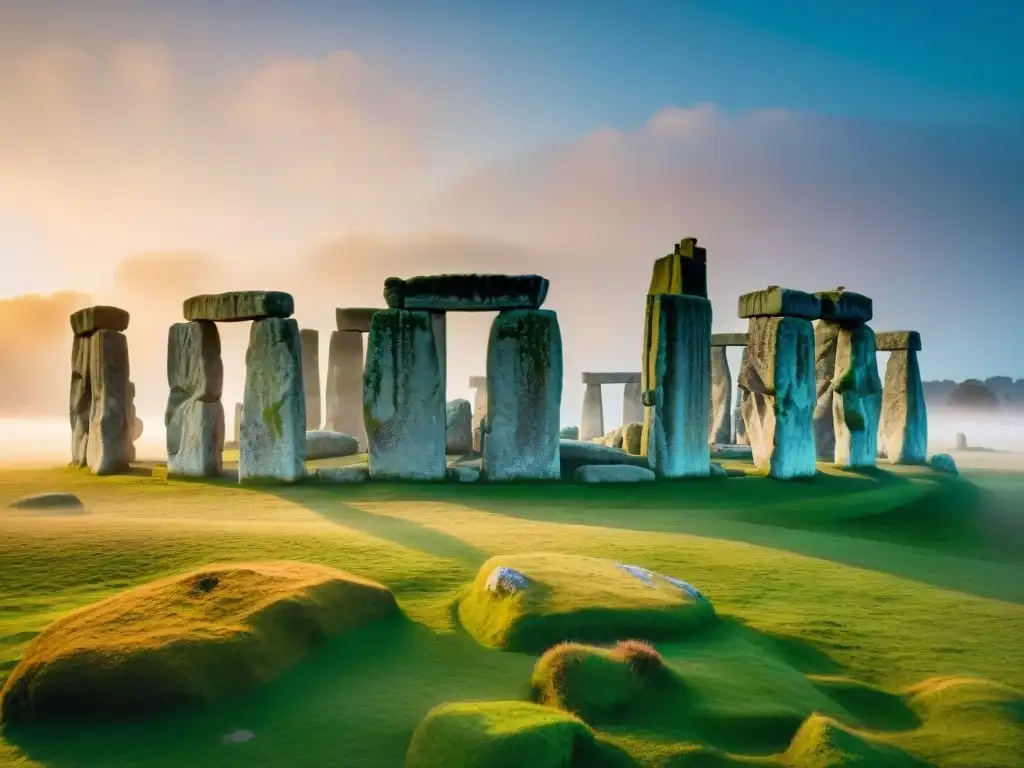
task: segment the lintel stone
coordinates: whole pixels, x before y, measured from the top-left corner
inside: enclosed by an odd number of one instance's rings
[[[70,323],[75,336],[87,336],[99,330],[107,330],[121,332],[126,331],[131,317],[127,311],[113,306],[98,305],[78,310],[70,316]]]
[[[817,296],[802,291],[774,286],[770,286],[765,289],[745,294],[740,297],[738,314],[739,318],[764,317],[792,317],[810,320],[820,319],[822,312],[822,302]]]
[[[372,316],[377,312],[382,310],[378,308],[357,307],[355,308],[336,308],[336,326],[338,331],[344,331],[368,333]]]
[[[486,388],[487,384],[487,376],[471,376],[469,379],[469,387],[475,389],[482,389]]]
[[[872,299],[859,293],[851,292],[840,287],[832,290],[819,292],[815,294],[821,301],[821,319],[842,324],[859,324],[871,322],[873,316],[873,303]]]
[[[898,351],[903,350],[922,351],[922,344],[920,333],[916,331],[889,331],[887,332],[876,332],[875,336],[876,344],[876,351],[880,352],[887,351]]]
[[[717,334],[712,334],[711,347],[746,347],[748,343],[748,337],[747,333],[721,333]]]
[[[582,383],[590,385],[639,384],[641,380],[641,372],[584,372],[582,375]]]
[[[204,320],[218,322],[238,322],[271,318],[289,318],[294,312],[294,299],[290,294],[276,291],[238,291],[218,294],[210,294],[194,296],[185,300],[183,307],[184,318],[189,321]]]
[[[513,309],[537,309],[544,303],[550,282],[545,278],[537,275],[470,274],[440,274],[442,275],[419,276],[406,279],[390,277],[385,280],[384,296],[389,308],[393,308],[439,312],[452,311],[495,311]]]

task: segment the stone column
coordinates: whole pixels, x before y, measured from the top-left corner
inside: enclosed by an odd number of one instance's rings
[[[561,335],[556,312],[532,308],[501,311],[493,322],[489,338],[487,356],[488,409],[487,418],[487,434],[484,444],[483,470],[489,480],[542,479],[557,479],[561,477],[559,430],[563,372]]]
[[[370,477],[418,480],[443,480],[446,475],[445,436],[445,393],[431,315],[428,311],[389,309],[376,312],[371,319],[363,392],[363,408],[368,445]]]
[[[741,408],[755,466],[763,473],[778,480],[813,476],[816,472],[813,420],[816,399],[814,330],[810,321],[821,317],[821,303],[818,297],[802,292],[772,286],[767,289],[742,296],[739,302],[741,318],[749,318],[747,355],[738,377],[738,384],[742,391]]]
[[[331,334],[329,350],[326,401],[326,429],[350,435],[358,440],[360,451],[366,451],[366,431],[363,418],[363,386],[364,364],[363,335],[358,331],[335,331]]]
[[[601,385],[597,383],[585,383],[579,440],[590,440],[604,435],[603,403]]]
[[[644,358],[645,416],[641,450],[658,476],[670,478],[706,476],[710,475],[710,449],[708,442],[710,391],[710,351],[712,311],[710,302],[704,297],[676,294],[656,294],[647,296]]]
[[[321,425],[321,399],[319,357],[319,335],[316,329],[300,329],[300,335],[302,354],[302,362],[303,384],[305,393],[306,425],[306,430],[319,430]]]
[[[746,432],[746,428],[743,416],[743,406],[744,400],[750,397],[742,388],[738,388],[738,394],[737,403],[734,409],[733,418],[735,433],[734,441],[736,445],[750,445],[749,437]],[[747,365],[749,357],[748,353],[748,349],[745,345],[742,349],[740,367],[741,371]]]
[[[469,387],[475,390],[472,417],[473,439],[473,450],[478,453],[482,453],[482,423],[486,415],[487,407],[487,380],[485,376],[471,376],[469,382]]]
[[[171,324],[168,335],[167,374],[169,393],[164,421],[166,429],[167,465],[168,476],[215,477],[222,473],[225,426],[225,416],[221,398],[223,389],[223,368],[219,330],[214,322],[204,321]]]
[[[835,443],[835,465],[844,468],[876,467],[878,443],[878,435],[882,396],[882,384],[878,374],[875,335],[871,328],[865,324],[841,330],[836,352],[836,372],[833,387],[835,393],[833,404]]]
[[[76,335],[73,340],[71,362],[70,407],[70,423],[72,435],[72,466],[84,467],[88,465],[88,458],[87,454],[90,416],[92,401],[91,382],[89,368],[91,353],[91,336]]]
[[[269,317],[252,321],[246,359],[246,376],[243,403],[243,420],[240,438],[239,481],[266,479],[293,482],[305,476],[305,444],[306,422],[301,340],[297,323],[291,318]]]
[[[431,312],[431,321],[437,353],[438,364],[442,383],[442,394],[446,393],[447,384],[446,373],[446,362],[447,358],[446,347],[446,312]]]
[[[891,352],[885,374],[880,432],[881,448],[889,462],[899,464],[917,464],[926,462],[928,435],[926,406],[917,354],[922,348],[920,336],[916,331],[877,333],[876,342],[878,350]]]
[[[623,408],[622,413],[623,425],[639,422],[642,423],[644,419],[644,407],[642,401],[642,383],[638,380],[625,383],[623,395]]]
[[[711,387],[710,420],[708,439],[709,444],[730,444],[732,439],[732,379],[726,352],[726,346],[712,346],[710,359],[711,369]]]
[[[89,468],[93,474],[102,475],[120,473],[129,467],[130,425],[128,419],[129,381],[130,373],[127,338],[120,331],[101,329],[95,332],[90,341],[90,353],[89,368],[92,398],[90,415],[87,454]]]
[[[835,373],[836,352],[840,330],[837,324],[823,320],[814,320],[813,324],[815,337],[815,359],[816,403],[813,420],[816,455],[818,459],[831,462],[835,459],[836,442],[833,409],[833,391],[832,386]]]
[[[243,417],[242,403],[236,403],[234,409],[234,430],[233,432],[235,448],[238,449],[240,445],[240,437],[241,425]]]

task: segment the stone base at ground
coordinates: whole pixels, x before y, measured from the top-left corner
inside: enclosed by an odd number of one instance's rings
[[[642,467],[627,465],[584,465],[577,468],[574,474],[574,478],[577,482],[589,484],[596,483],[631,483],[653,481],[657,478],[654,472]]]

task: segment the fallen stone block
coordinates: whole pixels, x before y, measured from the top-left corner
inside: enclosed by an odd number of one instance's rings
[[[85,336],[75,336],[72,345],[69,413],[72,438],[72,466],[83,467],[88,466],[88,445],[90,416],[92,404],[91,376],[89,370],[92,338]]]
[[[888,331],[888,332],[876,332],[876,350],[880,352],[899,351],[907,350],[917,352],[922,350],[922,343],[920,333],[916,331]]]
[[[443,274],[405,279],[390,277],[385,280],[384,297],[389,308],[435,311],[491,311],[517,309],[537,309],[544,303],[550,282],[539,275],[466,274]]]
[[[129,325],[130,316],[127,311],[113,306],[97,305],[76,311],[70,317],[70,323],[75,336],[88,336],[99,330],[107,330],[121,332],[125,331]]]
[[[748,342],[746,333],[720,333],[718,334],[712,334],[711,343],[711,347],[745,347]]]
[[[847,326],[871,322],[873,315],[873,302],[871,298],[858,293],[847,291],[843,288],[838,288],[833,290],[820,292],[814,294],[821,302],[821,319]]]
[[[252,322],[246,356],[246,375],[243,402],[243,421],[240,438],[238,473],[240,482],[263,479],[293,482],[304,478],[306,456],[305,401],[302,375],[301,344],[298,326],[294,319],[266,318]]]
[[[324,430],[307,430],[306,435],[306,460],[346,457],[358,453],[358,442],[356,438],[350,435],[339,432]]]
[[[446,472],[445,443],[445,391],[429,312],[391,309],[378,312],[372,317],[363,387],[365,429],[368,441],[370,477],[415,480],[443,480]]]
[[[356,308],[336,308],[336,327],[338,331],[342,331],[368,333],[372,317],[376,312],[381,311],[379,308],[371,308],[360,307]]]
[[[89,471],[100,476],[125,471],[129,465],[130,426],[128,422],[128,404],[130,371],[127,339],[121,332],[101,329],[91,336],[89,369],[92,400],[91,404],[87,452]]]
[[[468,400],[462,399],[457,399],[447,403],[445,420],[446,430],[446,454],[465,454],[473,451],[473,434],[472,409]]]
[[[208,320],[171,324],[168,335],[167,372],[169,392],[164,421],[166,429],[167,467],[169,476],[216,477],[223,473],[222,459],[225,437],[225,417],[221,398],[223,390],[223,369],[219,331],[215,323]]]
[[[707,282],[706,249],[696,245],[697,238],[685,238],[674,247],[673,253],[656,260],[653,269],[651,282],[648,294],[677,294],[698,296],[707,299]]]
[[[489,480],[556,479],[560,477],[559,438],[560,413],[563,377],[562,339],[556,313],[550,310],[519,309],[501,311],[492,323],[487,350],[487,367],[488,405],[483,453],[483,470]]]
[[[183,307],[184,318],[189,321],[237,322],[273,318],[289,318],[294,312],[294,300],[290,294],[276,291],[239,291],[223,293],[193,296],[185,300]]]
[[[69,509],[79,511],[84,510],[84,506],[80,499],[73,494],[64,492],[48,492],[23,497],[9,503],[7,507],[17,509]]]
[[[591,484],[592,483],[624,483],[653,482],[656,478],[655,472],[643,467],[622,464],[616,465],[597,464],[599,465],[584,465],[577,468],[574,474],[576,482]]]
[[[819,298],[806,292],[774,286],[743,295],[739,299],[738,317],[742,318],[763,317],[791,317],[809,320],[821,319],[821,302]]]
[[[562,479],[572,479],[577,468],[584,465],[603,464],[617,465],[621,464],[649,468],[649,462],[645,456],[632,455],[625,452],[591,442],[562,438],[560,442],[560,466]]]

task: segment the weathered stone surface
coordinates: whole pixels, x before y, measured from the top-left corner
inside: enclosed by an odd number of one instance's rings
[[[485,376],[472,376],[469,380],[469,387],[475,389],[472,419],[473,441],[473,450],[478,453],[482,453],[482,423],[486,415],[487,405],[487,381]]]
[[[92,403],[92,386],[89,368],[90,363],[92,338],[84,336],[75,336],[72,345],[69,416],[70,416],[72,455],[71,466],[86,467],[88,463],[88,447],[90,414]]]
[[[882,402],[879,436],[880,447],[889,462],[899,464],[919,464],[927,459],[928,429],[926,405],[917,354],[913,349],[891,351],[886,368]]]
[[[644,353],[644,388],[649,394],[645,415],[642,451],[659,477],[708,476],[710,457],[708,441],[710,394],[710,349],[712,310],[709,300],[696,296],[662,294],[647,296]]]
[[[336,308],[336,329],[339,331],[344,331],[365,333],[369,332],[371,318],[381,308],[370,308],[361,307],[357,308]]]
[[[723,444],[731,442],[732,436],[732,395],[733,383],[725,346],[711,346],[711,387],[710,420],[708,438],[709,444]]]
[[[445,476],[445,393],[430,312],[392,309],[376,313],[371,322],[363,390],[365,427],[368,441],[370,475],[374,478],[394,478],[414,480],[442,480]]]
[[[93,474],[103,475],[125,471],[129,466],[128,451],[130,434],[127,416],[130,371],[127,338],[118,331],[100,329],[91,336],[89,368],[92,400],[91,404],[87,453],[89,468]]]
[[[136,452],[134,443],[137,438],[136,433],[138,429],[140,435],[142,431],[136,426],[137,418],[135,403],[135,394],[136,390],[133,382],[129,381],[128,388],[127,418],[128,432],[126,451],[127,458],[130,464],[136,460]]]
[[[316,479],[331,483],[359,483],[364,482],[370,479],[369,470],[368,465],[364,462],[343,467],[323,468],[318,468],[312,471],[312,476]]]
[[[816,296],[802,291],[771,286],[766,289],[753,292],[743,295],[739,298],[738,314],[740,318],[764,317],[791,317],[809,320],[821,319],[821,302]]]
[[[242,403],[236,403],[234,409],[234,433],[233,431],[235,447],[237,449],[240,444],[240,434],[243,417],[243,410]]]
[[[590,385],[641,384],[641,372],[584,372],[582,375],[582,383],[586,385]]]
[[[858,293],[847,291],[842,287],[832,290],[815,293],[821,302],[821,319],[847,326],[871,322],[873,315],[873,302],[871,298]]]
[[[385,280],[384,296],[389,308],[398,308],[439,312],[448,311],[491,311],[511,309],[538,309],[543,303],[550,285],[547,279],[537,275],[456,274],[443,274],[405,279],[390,277]]]
[[[890,331],[876,333],[876,350],[880,352],[887,351],[904,351],[902,350],[918,351],[922,351],[922,343],[920,333],[916,331]]]
[[[223,293],[193,296],[185,300],[183,307],[184,318],[188,321],[200,320],[222,322],[235,322],[273,318],[289,318],[294,312],[294,300],[290,294],[276,291],[239,291]]]
[[[431,312],[431,320],[438,362],[440,378],[442,383],[442,390],[446,390],[447,384],[447,345],[446,341],[447,335],[447,324],[446,320],[447,316],[445,312]]]
[[[349,331],[336,331],[331,334],[329,350],[326,395],[326,415],[325,426],[327,430],[345,433],[357,438],[361,450],[366,450],[366,432],[363,416],[364,351],[362,333]]]
[[[845,468],[875,467],[877,457],[879,422],[882,398],[882,384],[878,374],[874,333],[868,325],[858,325],[852,328],[841,330],[836,351],[836,371],[833,383],[834,396],[833,405],[835,440],[835,465]]]
[[[754,462],[759,471],[779,480],[813,476],[816,470],[813,425],[813,416],[816,399],[814,329],[808,320],[791,317],[756,317],[750,319],[748,354],[738,376],[738,384],[743,393],[741,404],[746,433],[749,437]]]
[[[252,322],[246,357],[246,374],[238,473],[240,482],[259,479],[273,479],[291,483],[305,477],[306,445],[306,419],[299,330],[295,319],[267,318]]]
[[[958,469],[955,461],[952,456],[945,454],[935,454],[927,460],[928,466],[937,471],[952,474],[958,474]]]
[[[622,439],[621,450],[633,455],[641,456],[642,450],[643,421],[633,421],[622,426],[621,431]]]
[[[208,320],[171,324],[168,335],[167,360],[168,400],[164,418],[168,459],[167,468],[169,476],[213,477],[221,475],[225,428],[225,418],[221,399],[223,388],[223,367],[219,332],[215,323]]]
[[[651,482],[656,479],[655,473],[649,469],[642,467],[622,464],[614,465],[600,464],[596,465],[584,465],[577,468],[573,476],[577,482],[590,484],[595,483],[626,483]]]
[[[556,479],[560,477],[559,426],[563,376],[561,335],[556,313],[549,310],[507,310],[499,313],[492,324],[487,352],[488,409],[484,445],[484,472],[489,480]]]
[[[745,347],[747,344],[747,333],[720,333],[718,334],[712,334],[712,338],[711,343],[712,347]]]
[[[600,442],[603,444],[618,450],[623,450],[623,437],[624,427],[620,426],[608,432]]]
[[[742,401],[744,393],[740,390],[738,400],[733,409],[733,422],[734,432],[732,444],[739,446],[749,446],[749,439],[745,432],[745,426],[742,414]]]
[[[467,399],[457,399],[447,403],[445,420],[446,434],[446,454],[464,454],[473,451],[473,418],[471,405]]]
[[[455,465],[447,468],[446,473],[446,478],[451,481],[462,483],[470,483],[477,482],[480,477],[481,471],[479,467],[468,466],[464,465]]]
[[[357,439],[353,436],[338,432],[325,430],[308,430],[305,435],[306,443],[306,460],[345,457],[359,453]]]
[[[675,245],[673,253],[655,261],[648,295],[665,294],[678,294],[691,295],[707,298],[707,282],[706,249],[697,246],[697,238],[685,238]]]
[[[642,393],[643,389],[641,381],[638,380],[634,383],[626,383],[623,392],[623,399],[622,420],[623,424],[629,424],[633,422],[643,422],[644,416],[644,407],[642,401]]]
[[[78,497],[70,493],[62,492],[48,492],[23,497],[9,503],[9,508],[22,509],[59,509],[84,510],[84,505]]]
[[[321,402],[319,352],[319,332],[314,329],[300,329],[300,338],[302,353],[302,360],[303,382],[306,406],[306,431],[319,429],[321,422]]]
[[[601,385],[597,383],[589,383],[585,385],[581,416],[580,433],[580,439],[587,440],[605,436],[603,409],[603,402]]]
[[[815,363],[816,403],[813,418],[813,424],[816,455],[818,459],[831,462],[835,460],[835,430],[833,408],[834,393],[833,382],[836,364],[836,352],[839,341],[840,327],[835,323],[817,319],[813,324],[815,339]]]
[[[131,438],[133,442],[137,441],[142,435],[144,431],[144,421],[136,415],[136,416],[133,422],[132,429]]]
[[[87,336],[99,330],[106,330],[122,332],[129,326],[130,316],[127,311],[113,306],[97,305],[76,311],[70,317],[70,322],[73,333],[77,336]]]
[[[722,465],[712,461],[710,468],[710,473],[712,477],[729,477],[729,473]]]
[[[584,465],[603,464],[622,464],[649,468],[647,457],[634,455],[595,443],[562,438],[560,442],[560,458],[561,478],[566,479],[572,479],[577,468]]]

